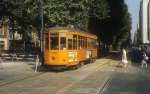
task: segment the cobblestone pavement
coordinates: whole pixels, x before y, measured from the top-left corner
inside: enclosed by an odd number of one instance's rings
[[[98,71],[108,64],[111,60],[109,59],[100,59],[95,62],[96,63],[88,64],[79,69],[75,70],[54,71],[48,69],[43,71],[37,72],[35,74],[34,69],[35,66],[34,63],[10,63],[6,64],[6,63],[3,64],[1,69],[0,70],[0,94],[44,94],[67,94],[66,91],[69,94],[74,93],[72,89],[74,87],[76,87],[77,90],[75,90],[77,94],[80,93],[77,91],[81,91],[83,92],[82,94],[86,93],[87,92],[91,92],[94,94],[100,86],[99,84],[104,82],[103,81],[103,80],[98,80],[96,76],[97,76],[98,74],[100,79],[105,79],[105,73],[99,73]],[[90,89],[89,91],[85,91],[88,89]],[[90,86],[92,82],[92,84],[94,85]],[[78,89],[80,88],[78,87],[84,87],[82,88]],[[94,88],[92,90],[92,87],[96,87]],[[85,86],[89,86],[90,87],[85,87]],[[92,79],[93,81],[93,82],[91,81]]]
[[[26,64],[28,63],[24,63],[4,64],[2,69],[1,67],[0,69],[0,94],[150,94],[146,92],[150,91],[149,90],[149,80],[150,70],[148,69],[141,70],[139,64],[130,64],[127,69],[123,68],[119,66],[119,61],[110,59],[102,58],[104,59],[98,59],[95,63],[89,64],[86,65],[79,69],[75,70],[70,70],[58,71],[47,69],[46,70],[42,68],[41,67],[40,71],[35,73],[34,70],[35,65],[33,62]],[[144,89],[144,93],[143,92]]]

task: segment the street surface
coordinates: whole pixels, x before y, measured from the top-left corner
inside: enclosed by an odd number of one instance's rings
[[[150,94],[150,69],[143,69],[142,70],[138,64],[133,64],[131,67],[131,65],[126,69],[128,70],[116,69],[115,71],[112,76],[111,76],[109,81],[105,86],[103,90],[100,94]],[[148,67],[150,68],[150,66]]]
[[[98,59],[95,63],[85,65],[79,69],[75,70],[60,70],[62,71],[47,69],[49,68],[40,68],[38,72],[34,72],[35,67],[35,63],[33,62],[12,63],[4,63],[0,64],[0,94],[149,94],[150,92],[150,66],[148,66],[148,69],[141,69],[139,64],[134,63],[130,63],[127,69],[123,68],[119,66],[119,61],[111,58],[100,58],[102,59]]]

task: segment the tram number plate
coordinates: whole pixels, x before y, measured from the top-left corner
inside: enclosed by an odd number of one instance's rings
[[[86,55],[86,57],[87,59],[91,58],[92,54],[92,51],[91,50],[87,50]]]
[[[69,62],[73,62],[77,61],[77,52],[68,52],[68,60]]]

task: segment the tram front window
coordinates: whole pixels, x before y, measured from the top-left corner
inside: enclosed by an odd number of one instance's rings
[[[58,33],[50,33],[50,49],[53,50],[59,50],[59,44],[58,41],[59,43],[58,38]]]

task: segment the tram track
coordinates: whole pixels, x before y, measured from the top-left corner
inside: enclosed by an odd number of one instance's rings
[[[59,90],[57,94],[66,94],[67,90],[68,90],[73,86],[83,80],[87,77],[91,75],[93,73],[98,71],[103,68],[104,68],[104,66],[108,64],[111,60],[109,60],[105,62],[102,64],[97,65],[99,66],[94,66],[93,70],[94,69],[96,70],[94,71],[89,72],[86,76],[85,74],[83,78],[82,76],[81,79],[74,82],[65,87],[60,90]],[[98,94],[99,94],[99,93],[98,92]]]
[[[50,72],[45,72],[47,73],[42,73],[34,74],[26,77],[15,79],[17,80],[5,81],[1,81],[0,83],[0,87],[6,86],[12,84],[23,81],[28,79],[35,78],[42,75],[49,73]],[[103,66],[107,65],[110,61],[109,59],[108,61],[104,62],[106,63],[100,64],[97,66],[92,65],[95,66],[92,68],[96,70],[94,71],[97,71],[102,68],[103,68]],[[89,74],[81,79],[82,80],[83,79],[92,73],[91,71],[90,73],[87,73]],[[71,84],[69,87],[72,86]]]
[[[44,74],[47,74],[45,73],[40,73],[38,74],[29,76],[19,79],[11,81],[5,81],[0,83],[0,87],[1,87],[11,84],[18,82],[19,82],[32,78],[40,76]]]
[[[102,93],[106,90],[105,89],[109,87],[112,80],[112,75],[110,75],[104,82],[102,86],[100,86],[96,94],[104,94]],[[115,72],[117,70],[115,67]]]
[[[99,88],[96,94],[103,94],[104,89],[109,87],[110,83],[112,79],[110,76],[104,83],[102,87]]]

